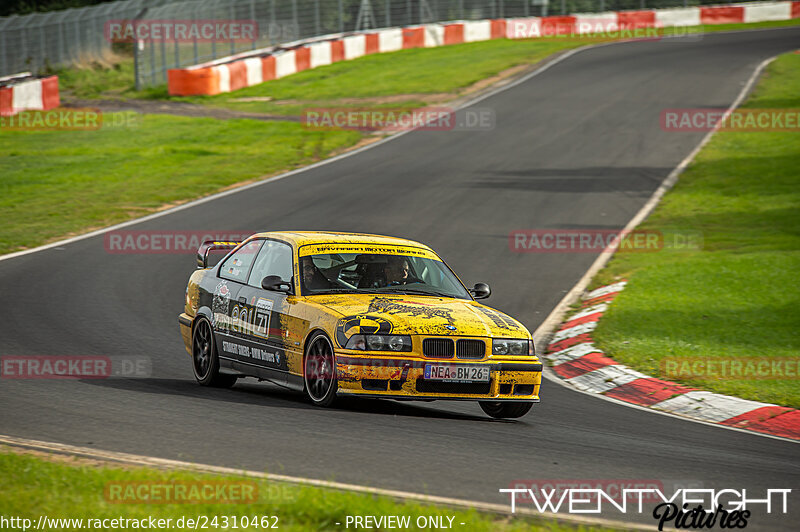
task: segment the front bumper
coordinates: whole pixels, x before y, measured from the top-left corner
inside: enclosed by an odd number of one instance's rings
[[[542,371],[542,364],[535,358],[508,360],[490,359],[479,361],[429,359],[414,357],[382,357],[358,355],[348,352],[336,352],[338,391],[340,395],[398,398],[413,400],[439,399],[538,402]],[[425,364],[450,364],[464,366],[490,366],[490,378],[488,382],[447,382],[424,379]]]

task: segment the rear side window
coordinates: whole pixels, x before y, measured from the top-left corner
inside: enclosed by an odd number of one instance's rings
[[[245,284],[251,267],[264,241],[262,240],[253,240],[244,245],[224,261],[220,269],[220,278],[236,281]]]

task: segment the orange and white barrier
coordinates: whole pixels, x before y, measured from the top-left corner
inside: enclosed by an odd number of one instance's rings
[[[536,38],[545,36],[600,33],[635,28],[654,28],[784,20],[800,17],[800,0],[745,4],[581,14],[565,16],[533,17],[468,21],[457,21],[400,28],[390,28],[343,35],[324,36],[315,41],[275,50],[260,50],[196,66],[168,70],[168,87],[170,95],[213,95],[287,76],[307,69],[377,53],[383,53],[412,48],[432,47],[502,38]]]
[[[701,25],[700,8],[676,8],[674,9],[666,9],[656,10],[656,23],[662,25],[662,27],[683,26],[696,26]]]
[[[43,78],[34,78],[29,72],[0,79],[0,116],[11,116],[21,111],[30,110],[50,110],[58,107],[60,103],[57,75]]]
[[[771,21],[786,20],[791,18],[792,2],[784,2],[770,3],[762,5],[751,5],[745,6],[744,17],[744,22],[748,23],[755,22]]]

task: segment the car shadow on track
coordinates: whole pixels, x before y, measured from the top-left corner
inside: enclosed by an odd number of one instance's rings
[[[231,389],[223,389],[203,387],[188,379],[160,378],[119,378],[117,379],[81,379],[82,383],[132,392],[162,395],[177,395],[196,399],[218,401],[254,406],[320,411],[321,409],[310,404],[303,394],[274,385],[251,381],[239,382]],[[331,410],[356,413],[424,418],[432,418],[499,423],[520,423],[520,421],[491,419],[487,416],[475,415],[428,407],[425,403],[421,403],[379,399],[343,397],[339,399]]]

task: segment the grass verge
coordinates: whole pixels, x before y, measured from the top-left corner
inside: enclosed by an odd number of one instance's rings
[[[277,483],[231,476],[227,477],[175,471],[169,472],[143,468],[116,468],[58,456],[47,460],[34,456],[14,454],[0,448],[0,498],[3,502],[0,516],[31,519],[34,527],[42,515],[52,519],[82,519],[85,528],[89,519],[172,519],[170,529],[195,528],[191,526],[177,526],[180,518],[196,519],[205,515],[210,528],[243,529],[264,529],[261,517],[271,517],[263,522],[283,530],[344,530],[347,516],[406,516],[414,525],[418,517],[441,517],[446,524],[452,516],[453,528],[474,531],[546,531],[555,532],[600,530],[596,528],[574,527],[540,519],[529,519],[481,513],[474,510],[459,510],[438,506],[396,501],[388,498],[312,487]],[[134,487],[138,493],[156,494],[155,489],[140,493],[138,486],[152,486],[160,489],[163,498],[169,488],[181,485],[216,486],[220,483],[240,486],[245,490],[250,486],[255,497],[241,497],[229,490],[233,500],[249,502],[235,504],[213,503],[206,499],[198,503],[119,503],[119,495],[128,493],[128,486]],[[45,526],[46,529],[80,529],[74,521],[63,526]],[[210,526],[216,515],[218,526]],[[413,529],[430,529],[411,525]],[[259,526],[252,526],[254,517]]]
[[[718,132],[679,179],[677,184],[639,229],[661,231],[666,235],[701,233],[703,241],[701,249],[675,249],[654,253],[618,253],[594,282],[604,284],[623,277],[631,281],[600,322],[594,336],[600,348],[624,364],[651,375],[659,375],[661,361],[666,357],[714,359],[718,361],[743,360],[748,357],[797,358],[800,348],[800,284],[796,281],[800,266],[800,148],[797,132]],[[778,108],[800,113],[800,54],[787,54],[774,61],[743,107],[755,109]],[[672,378],[686,384],[724,394],[800,408],[800,382],[797,375],[792,379],[767,379]]]
[[[43,243],[70,234],[108,225],[150,213],[165,207],[213,193],[225,187],[314,162],[358,142],[363,136],[357,131],[307,129],[298,123],[180,117],[167,115],[136,115],[140,118],[130,126],[77,131],[0,131],[0,245],[0,254]],[[113,116],[104,116],[104,122],[113,121]]]

